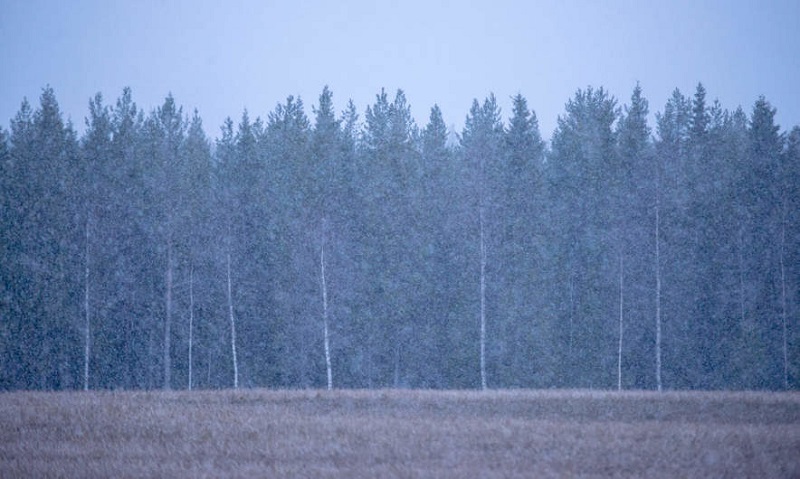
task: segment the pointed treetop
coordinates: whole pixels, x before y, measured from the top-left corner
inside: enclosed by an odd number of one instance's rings
[[[692,115],[690,123],[690,137],[695,141],[699,141],[707,133],[710,117],[706,105],[706,91],[702,83],[698,83],[692,104]]]
[[[429,120],[422,132],[422,153],[424,157],[429,158],[442,155],[446,150],[447,136],[448,132],[440,109],[438,105],[434,105],[431,109]]]
[[[783,144],[783,139],[779,132],[780,128],[775,122],[776,109],[772,107],[762,94],[758,99],[754,105],[750,121],[750,127],[751,151],[756,157],[771,158],[776,158],[781,153]]]
[[[512,165],[511,175],[518,175],[526,168],[535,167],[540,162],[544,149],[544,145],[539,130],[538,121],[534,112],[528,109],[527,101],[520,93],[512,98],[513,109],[513,115],[509,121],[509,126],[505,136],[508,151]]]
[[[650,128],[647,123],[647,117],[649,113],[649,102],[643,97],[641,85],[637,82],[631,97],[630,105],[625,105],[623,109],[624,113],[619,123],[618,134],[618,138],[621,148],[629,154],[636,154],[644,150],[649,141],[650,135]]]

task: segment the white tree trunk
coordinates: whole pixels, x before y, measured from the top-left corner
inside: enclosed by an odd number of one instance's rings
[[[655,228],[655,256],[656,288],[655,294],[656,308],[656,349],[655,353],[656,357],[656,384],[658,392],[662,391],[662,384],[661,371],[662,367],[661,346],[661,286],[660,263],[660,200],[659,181],[657,175],[656,186]]]
[[[189,330],[188,365],[188,371],[189,375],[188,380],[188,389],[191,391],[193,387],[193,311],[194,307],[193,290],[193,265],[190,269],[189,290]]]
[[[622,362],[623,340],[623,294],[624,291],[623,286],[623,255],[620,250],[619,261],[619,320],[618,343],[618,363],[617,374],[618,378],[617,385],[617,390],[622,390]]]
[[[485,293],[486,285],[485,277],[486,259],[484,216],[484,207],[482,203],[479,207],[480,239],[480,366],[481,386],[482,390],[487,390],[486,367],[486,359],[485,355],[486,343]]]
[[[228,305],[231,334],[231,344],[234,373],[234,389],[238,389],[238,366],[236,344],[236,335],[234,313],[232,297],[231,263],[230,252],[227,255],[227,289]]]
[[[331,391],[333,387],[331,358],[329,340],[328,310],[326,278],[325,273],[325,223],[323,220],[322,232],[322,236],[320,256],[320,271],[322,295],[323,311],[324,341],[324,351],[326,363],[327,383],[327,389]]]
[[[572,358],[574,331],[574,317],[575,305],[574,282],[573,276],[571,272],[568,283],[569,289],[569,314],[568,349],[568,355],[567,353],[568,362],[571,366],[572,362]]]
[[[84,367],[83,390],[89,391],[89,365],[91,344],[90,311],[89,307],[90,303],[90,290],[89,279],[90,275],[89,260],[89,250],[90,228],[88,217],[85,228],[85,259],[84,280],[85,284],[84,297],[85,327]]]
[[[784,217],[781,226],[780,264],[781,284],[782,314],[782,332],[783,372],[784,388],[789,390],[788,371],[788,359],[787,336],[787,308],[786,289],[785,266],[784,255],[785,257],[785,219],[786,209],[784,200],[784,206],[783,210]]]
[[[166,313],[164,336],[164,349],[163,353],[164,375],[164,389],[169,390],[171,386],[171,360],[170,356],[171,342],[172,291],[173,287],[172,248],[172,244],[171,239],[168,239],[167,252],[166,285],[165,301]]]
[[[743,227],[740,223],[739,230],[738,266],[739,268],[739,298],[740,320],[741,327],[745,327],[745,320],[746,316],[745,309],[745,298],[744,275],[744,260],[743,256],[744,242],[744,236]]]

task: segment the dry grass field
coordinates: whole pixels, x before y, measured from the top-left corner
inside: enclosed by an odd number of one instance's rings
[[[92,477],[644,477],[800,477],[800,393],[738,393],[542,391],[288,391],[242,390],[207,392],[136,392],[0,393],[0,478]]]

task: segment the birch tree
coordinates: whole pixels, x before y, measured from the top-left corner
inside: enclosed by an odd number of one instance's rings
[[[183,159],[180,179],[184,213],[180,219],[180,228],[183,240],[183,275],[188,265],[188,386],[191,391],[198,383],[195,371],[195,361],[198,356],[202,357],[203,348],[210,353],[210,337],[202,336],[203,328],[209,326],[209,321],[205,320],[198,324],[198,320],[206,319],[204,312],[213,310],[216,302],[211,293],[214,289],[209,278],[220,271],[214,268],[213,236],[212,209],[212,159],[210,145],[203,129],[201,118],[196,109],[189,124],[182,152]]]
[[[320,277],[322,298],[323,314],[324,340],[324,348],[326,369],[327,389],[332,391],[333,385],[330,346],[329,340],[328,303],[327,286],[325,272],[325,221],[323,220],[321,231],[320,262]]]
[[[222,255],[224,259],[225,281],[224,287],[225,293],[225,310],[228,321],[228,329],[230,336],[231,361],[233,370],[233,388],[238,389],[239,378],[238,361],[236,342],[236,325],[234,313],[231,258],[234,241],[235,221],[233,209],[237,202],[237,196],[236,186],[238,161],[237,154],[237,145],[234,136],[232,119],[226,118],[221,130],[221,138],[217,140],[218,178],[219,188],[216,208],[218,215],[216,219],[223,233],[224,241]],[[243,118],[247,118],[246,111]]]
[[[93,235],[98,223],[98,211],[108,186],[106,177],[103,173],[106,167],[105,163],[110,162],[112,127],[109,109],[103,103],[102,95],[98,93],[89,103],[89,116],[86,120],[87,129],[82,144],[82,166],[79,173],[82,180],[84,234],[83,275],[84,348],[83,361],[83,390],[88,391],[90,387],[90,364],[92,353],[92,337],[93,333],[92,322],[91,295],[92,291],[90,274],[93,261],[93,248],[101,244]],[[108,208],[109,204],[102,207]]]
[[[487,274],[489,239],[487,216],[492,200],[488,186],[489,175],[494,176],[502,149],[503,135],[504,131],[495,97],[490,94],[481,106],[475,99],[466,120],[461,139],[461,148],[467,167],[474,168],[474,198],[478,216],[479,305],[479,359],[480,386],[483,391],[488,388],[487,367]]]
[[[236,341],[236,326],[235,322],[232,289],[231,266],[231,256],[229,251],[226,256],[226,277],[227,281],[226,288],[227,294],[228,312],[230,328],[230,341],[232,357],[233,373],[233,383],[234,389],[238,389],[239,383],[239,374]]]
[[[191,392],[193,385],[193,349],[194,317],[194,267],[193,264],[190,268],[189,279],[189,305],[188,346],[188,388]]]
[[[619,258],[619,314],[618,343],[617,366],[617,389],[622,391],[622,363],[623,341],[623,334],[624,330],[623,325],[624,302],[623,267],[623,256],[620,251]]]
[[[336,120],[332,100],[333,94],[326,85],[319,98],[319,105],[314,108],[315,122],[311,136],[310,151],[312,162],[309,173],[308,192],[307,202],[310,210],[314,212],[312,218],[317,218],[320,224],[318,241],[320,246],[319,263],[323,327],[323,346],[325,361],[327,390],[333,389],[333,375],[331,358],[328,295],[326,272],[326,247],[328,235],[328,225],[331,217],[343,222],[343,216],[340,208],[345,204],[344,189],[345,178],[344,174],[345,168],[341,159],[342,155],[340,122]],[[308,231],[314,231],[313,227]]]
[[[154,112],[149,121],[148,132],[149,130],[152,151],[156,156],[156,165],[160,173],[156,180],[160,184],[156,184],[154,189],[159,193],[162,211],[161,216],[162,233],[161,237],[164,253],[164,306],[163,367],[164,389],[171,389],[172,361],[172,329],[174,304],[175,272],[177,262],[176,253],[176,244],[181,240],[178,227],[181,210],[184,205],[179,175],[183,172],[181,150],[184,139],[186,124],[181,107],[177,106],[172,95],[168,95],[163,105]]]

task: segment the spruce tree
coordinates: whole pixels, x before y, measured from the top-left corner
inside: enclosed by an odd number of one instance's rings
[[[652,255],[654,212],[655,171],[651,140],[651,130],[647,122],[649,103],[643,95],[641,86],[637,84],[632,93],[629,104],[625,106],[617,126],[617,156],[613,171],[614,225],[618,251],[619,279],[618,284],[620,299],[619,304],[618,387],[652,388],[653,352],[656,327],[653,320],[652,295],[647,291],[639,291],[636,286],[652,284],[653,260]]]
[[[572,387],[609,387],[616,382],[618,314],[618,256],[612,228],[611,190],[613,165],[615,161],[615,142],[613,127],[617,117],[616,100],[603,90],[590,88],[579,90],[567,104],[565,116],[560,116],[552,144],[550,177],[554,217],[559,221],[552,230],[560,247],[552,257],[554,272],[559,289],[558,301],[564,306],[558,313],[566,349],[560,363],[564,368],[557,373]]]

